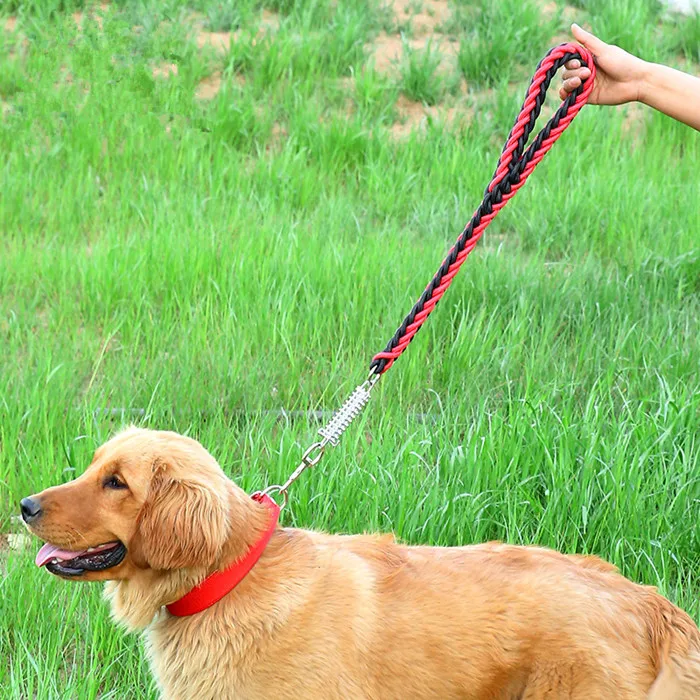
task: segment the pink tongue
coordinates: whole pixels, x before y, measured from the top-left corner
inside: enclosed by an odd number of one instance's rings
[[[63,550],[56,546],[46,543],[41,548],[37,554],[35,564],[39,567],[44,566],[49,560],[56,559],[63,561],[68,561],[77,557],[88,554],[87,550],[75,551]],[[116,543],[110,543],[94,547],[94,553],[108,549],[113,548]]]

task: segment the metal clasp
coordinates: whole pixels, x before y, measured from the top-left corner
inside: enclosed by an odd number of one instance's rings
[[[318,464],[323,457],[328,440],[324,438],[323,440],[316,442],[309,446],[302,456],[300,463],[283,485],[272,485],[263,490],[261,494],[271,496],[274,494],[280,494],[283,498],[283,502],[279,508],[284,508],[288,502],[288,489],[299,477],[305,470]]]

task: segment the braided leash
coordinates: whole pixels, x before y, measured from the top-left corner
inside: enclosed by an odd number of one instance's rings
[[[304,454],[298,467],[285,483],[268,487],[264,494],[280,493],[287,503],[288,489],[304,470],[317,464],[322,457],[327,444],[337,445],[341,435],[369,401],[371,390],[380,378],[402,354],[445,293],[467,257],[474,248],[485,230],[498,213],[524,184],[528,177],[587,101],[593,88],[596,70],[592,55],[583,47],[569,42],[551,49],[538,66],[519,114],[506,142],[493,177],[486,190],[483,200],[426,288],[384,349],[375,355],[371,361],[369,378],[353,392],[330,422],[319,431],[323,439],[312,444]],[[569,94],[526,150],[526,145],[544,104],[547,90],[559,68],[572,59],[577,59],[591,70],[591,75],[575,90]]]
[[[370,366],[373,372],[380,375],[387,371],[403,352],[442,297],[468,255],[473,250],[484,231],[499,212],[523,185],[530,174],[585,104],[593,87],[596,66],[587,50],[572,44],[563,44],[551,50],[539,65],[527,93],[523,106],[505,145],[495,173],[478,208],[429,284],[383,351],[375,355]],[[560,67],[575,57],[591,69],[592,76],[570,94],[539,133],[526,152],[525,145],[540,113],[549,85]]]

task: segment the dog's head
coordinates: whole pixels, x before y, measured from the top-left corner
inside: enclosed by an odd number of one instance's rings
[[[172,433],[130,428],[116,436],[97,450],[90,466],[80,478],[21,500],[22,517],[30,531],[46,542],[37,556],[37,564],[64,578],[84,580],[128,580],[144,569],[162,571],[191,568],[213,570],[221,559],[223,549],[244,510],[235,506],[248,498],[226,477],[212,456],[197,441]]]

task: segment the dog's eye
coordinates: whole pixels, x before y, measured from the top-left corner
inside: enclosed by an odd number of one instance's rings
[[[126,483],[120,480],[120,478],[115,475],[110,476],[105,478],[103,482],[103,487],[107,489],[112,489],[117,490],[124,489],[128,488]]]

